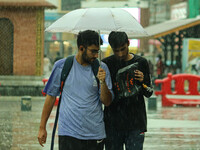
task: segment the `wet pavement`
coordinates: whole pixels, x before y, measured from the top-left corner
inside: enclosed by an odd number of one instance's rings
[[[200,150],[200,107],[161,107],[161,103],[158,99],[156,110],[149,110],[147,107],[148,127],[148,131],[145,136],[144,150]],[[47,125],[48,135],[47,142],[43,148],[39,145],[37,141],[37,137],[39,125],[42,109],[44,102],[44,97],[32,97],[32,107],[31,111],[21,111],[21,97],[2,97],[1,95],[0,100],[0,150],[49,150],[51,139],[51,133],[53,126],[54,119],[55,115],[56,107],[54,107]],[[55,149],[59,148],[58,147],[57,142],[57,136],[55,139]]]
[[[161,102],[162,101],[158,100],[157,105],[157,110],[148,110],[147,108],[148,126],[148,131],[146,134],[144,145],[144,150],[200,150],[200,108],[198,107],[161,107]]]

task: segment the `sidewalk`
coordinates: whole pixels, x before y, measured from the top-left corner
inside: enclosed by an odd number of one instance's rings
[[[148,124],[148,131],[145,136],[144,150],[200,150],[200,108],[194,107],[161,107],[160,101],[158,101],[157,106],[157,110],[147,110]],[[56,107],[54,107],[47,125],[48,135],[47,142],[43,148],[39,145],[37,141],[37,137],[40,119],[44,102],[44,97],[32,97],[32,111],[21,111],[21,97],[4,97],[0,96],[0,150],[49,150],[51,139],[51,134],[53,126],[56,109]],[[57,136],[55,139],[55,150],[58,148],[57,141]]]
[[[146,134],[144,145],[144,150],[200,150],[200,108],[196,107],[161,107],[161,100],[158,100],[157,105],[157,110],[147,110],[148,126],[148,131]]]

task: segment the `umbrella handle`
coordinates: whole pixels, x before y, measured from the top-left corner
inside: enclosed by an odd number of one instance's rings
[[[101,68],[101,50],[100,37],[100,30],[98,30],[99,38],[99,52],[100,50],[99,56],[99,60],[100,66]]]

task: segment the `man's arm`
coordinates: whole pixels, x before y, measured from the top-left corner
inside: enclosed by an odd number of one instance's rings
[[[101,91],[100,98],[102,102],[105,106],[109,106],[111,104],[112,100],[112,95],[109,89],[108,88],[108,87],[105,80],[106,76],[106,72],[101,68],[99,66],[98,76],[97,76],[100,81],[100,85]]]
[[[47,134],[46,127],[47,122],[49,117],[54,105],[56,98],[56,97],[48,95],[47,94],[43,108],[41,119],[39,131],[38,136],[38,140],[41,146],[43,146],[44,143],[46,143]]]

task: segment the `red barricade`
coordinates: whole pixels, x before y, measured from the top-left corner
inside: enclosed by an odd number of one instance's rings
[[[59,105],[58,104],[59,98],[57,97],[55,102],[54,105],[55,106]],[[49,79],[43,79],[42,81],[44,84],[45,85],[48,80]],[[45,96],[46,96],[46,92],[45,94],[43,91],[42,89],[42,95]]]
[[[163,79],[156,79],[155,82],[156,85],[161,84],[161,91],[155,91],[155,95],[162,95],[162,106],[172,106],[175,104],[186,106],[195,106],[200,105],[200,92],[198,88],[198,82],[200,82],[200,76],[196,75],[188,74],[180,74],[172,75],[170,72],[167,77]],[[172,90],[172,82],[174,79],[174,90]],[[185,85],[185,81],[188,81],[188,85]],[[186,91],[185,92],[185,87],[188,90]]]

